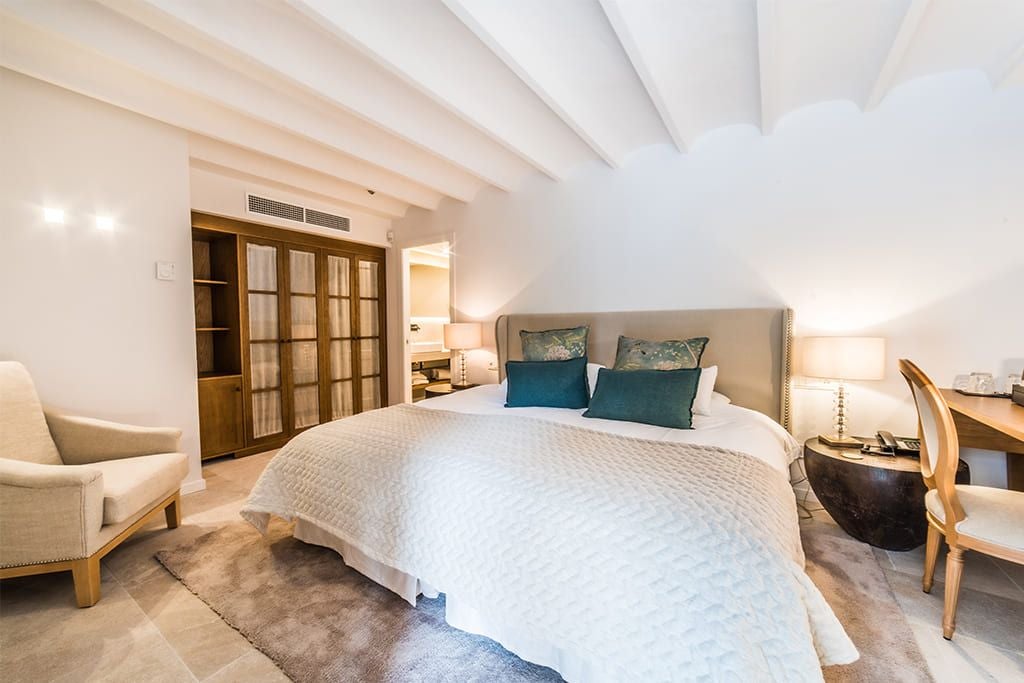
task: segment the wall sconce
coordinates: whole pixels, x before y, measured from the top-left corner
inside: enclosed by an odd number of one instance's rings
[[[49,223],[60,224],[64,224],[64,212],[62,209],[54,208],[43,208],[43,217],[45,222]]]

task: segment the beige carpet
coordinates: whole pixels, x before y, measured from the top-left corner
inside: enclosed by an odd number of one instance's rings
[[[158,553],[157,559],[216,612],[270,658],[295,681],[561,681],[555,671],[523,661],[489,640],[453,629],[444,622],[443,598],[420,601],[417,609],[345,566],[333,551],[294,541],[287,525],[275,520],[266,540],[245,523],[229,524],[183,547]],[[862,659],[851,666],[827,668],[824,673],[827,681],[931,681],[912,634],[869,547],[855,541],[821,532],[813,526],[803,529],[810,576],[822,590],[860,650]]]

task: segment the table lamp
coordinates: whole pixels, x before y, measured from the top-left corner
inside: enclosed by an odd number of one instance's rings
[[[482,328],[480,322],[470,323],[452,323],[444,325],[444,346],[449,349],[458,351],[460,368],[459,382],[454,386],[466,387],[468,383],[466,376],[465,350],[479,348],[482,344]]]
[[[847,434],[847,393],[846,380],[882,380],[885,374],[885,339],[877,337],[807,337],[802,340],[802,373],[806,376],[837,381],[835,400],[834,435],[819,435],[819,440],[829,446],[841,448],[860,448],[862,443]]]

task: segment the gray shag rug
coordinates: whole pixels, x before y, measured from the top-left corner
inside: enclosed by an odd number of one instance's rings
[[[444,598],[419,600],[416,608],[346,566],[334,551],[294,540],[287,525],[275,519],[266,538],[244,522],[226,525],[181,548],[159,552],[156,557],[180,581],[296,681],[561,681],[556,671],[521,660],[491,640],[453,629],[444,621]],[[930,681],[928,670],[890,588],[868,545],[819,532],[813,526],[803,529],[808,573],[824,594],[861,652],[861,660],[851,665],[824,669],[826,681]]]

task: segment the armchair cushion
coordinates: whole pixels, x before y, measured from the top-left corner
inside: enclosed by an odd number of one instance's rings
[[[103,472],[103,525],[117,524],[130,518],[144,508],[151,505],[179,488],[188,471],[187,456],[181,453],[163,453],[152,455],[95,462],[88,467]]]
[[[94,467],[54,465],[46,465],[0,458],[0,566],[5,567],[82,558],[89,554],[89,541],[101,530],[103,513],[103,475]]]
[[[13,361],[2,361],[0,365],[0,458],[49,465],[63,465],[61,457],[48,429],[41,405],[30,376],[23,364]]]
[[[174,452],[178,450],[181,433],[180,429],[131,426],[92,418],[61,415],[46,411],[46,420],[63,462],[68,465],[89,464],[109,460],[154,454]]]

